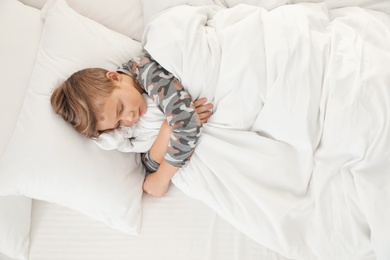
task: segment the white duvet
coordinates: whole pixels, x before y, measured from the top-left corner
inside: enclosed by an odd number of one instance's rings
[[[178,6],[161,13],[146,27],[145,48],[167,69],[176,75],[194,98],[205,96],[214,102],[215,110],[213,116],[205,126],[198,146],[188,166],[177,173],[173,179],[174,184],[192,197],[200,199],[252,239],[292,259],[390,259],[390,38],[390,18],[385,14],[353,7],[329,11],[324,4],[284,5],[269,12],[259,7],[240,5],[231,8]]]

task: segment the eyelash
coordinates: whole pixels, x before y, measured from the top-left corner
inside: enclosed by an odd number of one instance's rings
[[[123,109],[123,104],[120,104],[120,107],[118,115],[120,115],[122,113]],[[120,125],[120,121],[118,121],[117,126],[114,128],[118,128]]]
[[[121,114],[123,110],[123,105],[122,104],[120,105],[119,114]]]

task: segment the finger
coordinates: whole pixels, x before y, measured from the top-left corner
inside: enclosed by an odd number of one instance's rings
[[[210,117],[204,117],[206,118],[202,118],[199,120],[203,123],[202,124],[208,123],[207,122],[209,118]]]
[[[208,111],[205,111],[201,113],[198,114],[200,119],[209,118],[211,116],[212,112],[207,110]]]
[[[199,117],[202,123],[206,123],[212,114],[212,113],[208,111],[209,112],[206,112],[199,114]]]
[[[196,112],[199,114],[210,111],[213,107],[214,106],[210,103],[208,103],[208,104],[196,107]]]
[[[205,103],[207,102],[207,98],[202,98],[198,99],[193,102],[195,107],[197,108],[197,107],[201,106]]]

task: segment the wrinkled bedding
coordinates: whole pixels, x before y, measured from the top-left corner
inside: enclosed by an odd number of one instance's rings
[[[355,7],[329,10],[325,4],[298,4],[279,7],[271,11],[258,7],[241,4],[229,9],[213,6],[200,7],[178,6],[160,13],[146,27],[143,41],[148,52],[167,69],[178,77],[194,98],[205,96],[214,103],[214,114],[205,126],[198,146],[189,164],[174,176],[173,183],[190,196],[201,200],[236,227],[254,240],[287,257],[295,259],[390,259],[390,109],[390,17],[382,13]]]

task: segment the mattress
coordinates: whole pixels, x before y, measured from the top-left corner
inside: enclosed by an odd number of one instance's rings
[[[50,260],[54,259],[69,260],[102,260],[113,259],[117,260],[140,259],[160,260],[167,259],[210,259],[215,260],[222,259],[226,260],[233,259],[241,260],[248,259],[286,260],[288,259],[258,244],[233,227],[201,202],[188,197],[181,191],[172,185],[165,197],[157,199],[146,194],[143,199],[143,221],[140,236],[130,236],[110,228],[105,225],[75,211],[58,205],[42,201],[34,200],[33,205],[30,237],[31,241],[30,248],[30,260]]]
[[[132,236],[113,229],[105,224],[77,211],[56,204],[34,199],[32,204],[29,260],[80,260],[163,259],[186,259],[215,260],[221,259],[258,260],[288,259],[251,239],[218,215],[216,210],[208,207],[205,203],[189,197],[181,191],[186,187],[182,183],[181,190],[172,185],[164,198],[155,198],[144,194],[142,199],[143,207],[142,227],[139,236]],[[339,232],[322,240],[321,234],[307,224],[314,223],[312,218],[302,222],[307,232],[315,238],[300,246],[298,251],[318,240],[317,246],[322,250],[321,259],[329,259],[326,254],[330,252],[338,253],[338,246],[343,247],[345,243],[338,243],[333,248],[328,242],[339,235],[347,236],[347,229],[357,236],[350,236],[350,242],[358,245],[351,250],[364,251],[370,240],[378,243],[365,221],[366,216],[375,216],[372,223],[383,237],[379,237],[383,251],[388,247],[386,228],[389,222],[383,216],[389,215],[388,207],[379,207],[381,201],[385,203],[389,196],[377,196],[375,203],[371,203],[374,192],[370,186],[363,186],[359,191],[370,196],[360,196],[354,191],[355,185],[349,185],[339,193],[332,182],[328,181],[322,171],[327,171],[326,166],[317,172],[317,178],[311,178],[312,182],[325,180],[312,191],[321,197],[328,196],[335,199],[331,203],[325,204],[328,200],[316,200],[316,208],[325,213],[315,215],[321,217],[336,216],[326,223],[334,224]],[[9,51],[8,41],[3,42],[4,57],[2,64],[5,72],[1,86],[18,86],[2,88],[4,102],[0,102],[7,109],[3,109],[0,146],[0,158],[14,130],[32,71],[42,31],[41,14],[40,9],[47,0],[1,0],[0,3],[7,3],[17,16],[0,16],[9,19],[3,25],[13,23],[13,27],[3,26],[12,43],[21,43],[28,38],[29,45],[14,44],[15,50]],[[125,0],[128,8],[114,9],[115,16],[106,12],[96,12],[99,6],[102,10],[105,0],[94,4],[95,9],[86,8],[86,1],[66,0],[79,12],[120,33],[126,32],[129,37],[140,40],[144,21],[163,9],[188,0],[168,1],[142,0],[145,18],[140,17],[142,8],[140,0]],[[241,222],[253,237],[265,237],[261,244],[267,245],[272,244],[272,236],[275,232],[265,233],[257,230],[268,230],[271,226],[255,215],[250,221]],[[353,4],[390,14],[389,0],[356,0]],[[290,232],[291,237],[285,240],[287,249],[293,251],[297,240],[292,238],[302,236],[303,232]],[[377,208],[384,214],[377,214],[372,210],[367,210],[365,216],[360,215],[360,202],[355,203],[359,197],[364,199],[368,209]],[[274,226],[293,230],[298,227],[293,221],[299,220],[298,215],[290,214],[292,222]],[[346,215],[363,223],[357,230],[351,221],[344,226],[339,218]],[[352,4],[351,1],[326,0],[330,8],[342,7]],[[227,175],[223,170],[223,177],[235,176],[239,178],[239,188],[245,187],[242,183],[246,172],[253,172],[240,169],[240,173]],[[242,200],[253,210],[252,199],[262,206],[258,201],[273,202],[263,195],[263,201],[252,195],[250,200]],[[362,256],[351,259],[377,259],[370,246]],[[231,201],[229,196],[234,195],[234,189],[218,193],[230,205]],[[243,2],[263,2],[265,1],[220,0],[230,7]],[[335,181],[351,184],[352,176],[344,174]],[[272,2],[276,5],[288,3],[304,2],[304,0],[280,0]],[[0,250],[0,260],[15,260],[4,255],[6,252]],[[380,181],[377,170],[375,174],[365,175]],[[38,10],[19,2],[37,4]],[[240,217],[245,215],[242,210],[231,211]],[[204,186],[206,191],[214,191],[209,182]],[[344,201],[351,202],[352,207],[342,207]],[[11,215],[10,220],[20,227],[20,223]],[[24,222],[30,224],[30,215],[26,214]],[[23,64],[15,63],[21,56],[25,60]],[[383,177],[379,186],[384,187],[387,183]],[[4,241],[12,241],[0,231],[0,236],[5,237]],[[123,23],[124,17],[135,17]],[[23,17],[17,24],[14,17]],[[38,140],[29,134],[28,140]],[[287,186],[296,188],[291,181]],[[360,179],[362,185],[366,183],[365,179]],[[134,15],[129,13],[129,9],[134,10]],[[198,191],[189,195],[200,195]],[[24,149],[27,142],[21,142]],[[18,209],[14,202],[11,207]],[[315,227],[328,228],[317,224]],[[386,190],[377,189],[384,194]],[[206,171],[198,176],[207,175]],[[358,234],[369,234],[363,237]],[[309,2],[324,2],[318,0]],[[111,3],[114,7],[120,5]],[[273,221],[279,218],[269,218]],[[6,221],[3,226],[9,226]],[[23,187],[28,183],[22,182]],[[129,23],[133,28],[129,30]],[[26,34],[27,31],[35,35]],[[18,150],[17,157],[21,157]],[[278,247],[283,245],[277,242]],[[305,260],[310,258],[300,257]],[[277,199],[281,198],[274,194]]]

